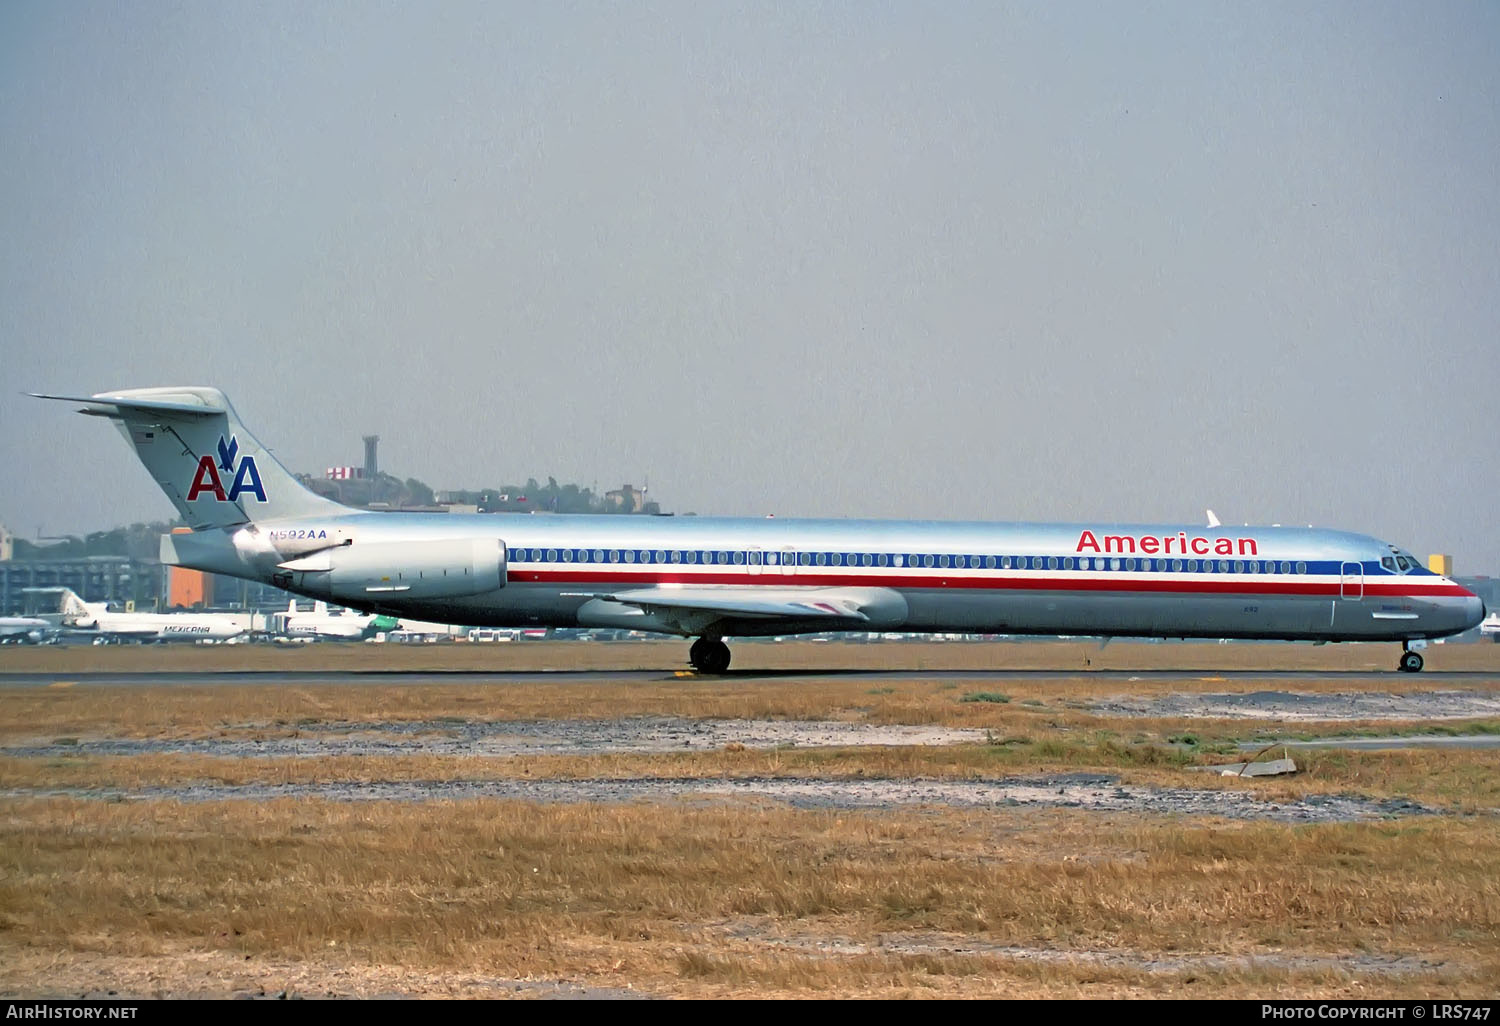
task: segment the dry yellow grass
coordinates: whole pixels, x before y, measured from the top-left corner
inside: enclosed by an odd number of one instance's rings
[[[1087,709],[1089,703],[1105,698],[1145,698],[1185,693],[1243,693],[1270,689],[1312,693],[1442,691],[1456,686],[1438,677],[1267,680],[1202,678],[1167,681],[1123,681],[1115,678],[1039,677],[991,682],[934,677],[882,680],[838,677],[705,680],[673,677],[661,680],[561,680],[484,683],[362,684],[184,684],[167,687],[94,685],[10,689],[0,704],[0,739],[7,743],[77,732],[92,736],[133,737],[201,736],[205,731],[290,731],[313,724],[440,720],[610,719],[637,716],[737,719],[831,720],[880,724],[934,724],[1009,732],[1051,728],[1090,729],[1104,727],[1133,732],[1190,730],[1211,739],[1217,732],[1240,736],[1261,726],[1288,728],[1275,718],[1230,720],[1115,718]],[[1500,695],[1500,677],[1491,680],[1464,680],[1462,689]],[[1007,701],[963,701],[975,692],[999,692]],[[1355,724],[1326,727],[1298,723],[1295,731],[1346,730]],[[1410,725],[1386,721],[1365,726],[1394,731]]]
[[[1445,812],[1493,815],[1500,807],[1500,749],[1356,751],[1326,750],[1295,753],[1300,773],[1290,777],[1248,778],[1186,771],[1183,766],[1212,764],[1208,758],[1183,757],[1183,764],[1170,761],[1177,753],[1082,741],[1068,745],[1031,744],[689,752],[656,754],[532,755],[502,758],[449,755],[405,755],[242,758],[170,754],[44,758],[0,757],[0,786],[21,791],[83,790],[128,791],[193,784],[214,786],[367,784],[391,781],[539,781],[688,779],[921,780],[992,781],[1078,771],[1110,773],[1123,784],[1182,789],[1244,791],[1267,801],[1291,801],[1311,795],[1355,793],[1373,799],[1408,799]]]
[[[33,993],[41,982],[26,951],[63,952],[62,964],[85,957],[152,958],[164,965],[188,953],[324,968],[396,965],[442,980],[446,974],[559,978],[673,994],[793,996],[817,994],[1108,995],[1189,993],[1222,996],[1485,996],[1500,977],[1500,886],[1495,877],[1500,835],[1489,821],[1429,821],[1291,829],[1265,825],[1140,822],[1128,817],[1028,811],[869,813],[802,812],[754,805],[709,807],[547,806],[481,801],[417,805],[302,802],[119,805],[56,800],[7,802],[0,828],[0,952],[0,989]],[[1380,956],[1441,962],[1440,971],[1372,972],[1359,959]],[[968,943],[972,954],[891,948],[891,937]],[[1078,955],[1073,963],[1018,960],[995,949],[1013,947]],[[865,946],[848,957],[831,953],[834,944]],[[1149,969],[1150,958],[1168,958],[1168,972]]]

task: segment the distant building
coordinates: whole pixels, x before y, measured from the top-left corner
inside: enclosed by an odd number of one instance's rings
[[[0,562],[13,560],[14,552],[13,534],[2,524],[0,524]]]
[[[363,467],[347,466],[326,467],[325,478],[331,480],[350,480],[361,479],[365,477],[365,471]]]
[[[95,556],[69,559],[12,560],[0,563],[0,614],[11,615],[24,613],[27,601],[26,588],[69,587],[85,601],[108,601],[122,608],[129,602],[139,609],[157,608],[165,590],[165,569],[160,563],[117,556]]]
[[[379,435],[367,435],[363,437],[365,454],[364,467],[365,476],[373,479],[379,476],[377,453],[379,439]]]
[[[1453,576],[1453,559],[1451,555],[1443,554],[1431,554],[1429,558],[1428,569],[1435,573],[1445,576]]]
[[[645,491],[627,483],[619,489],[606,492],[605,497],[606,507],[612,510],[622,510],[633,513],[641,512],[645,505]]]

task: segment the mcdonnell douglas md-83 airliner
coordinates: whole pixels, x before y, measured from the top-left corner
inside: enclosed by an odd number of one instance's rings
[[[624,628],[693,637],[689,660],[700,672],[722,674],[731,660],[724,638],[849,630],[1403,642],[1400,670],[1418,672],[1424,660],[1409,642],[1459,633],[1481,622],[1486,612],[1477,595],[1425,568],[1409,553],[1372,537],[1323,529],[708,518],[423,514],[353,510],[306,490],[244,427],[220,390],[203,387],[159,387],[77,397],[41,396],[84,404],[81,412],[113,419],[193,532],[162,537],[163,563],[264,582],[370,613],[476,626]]]

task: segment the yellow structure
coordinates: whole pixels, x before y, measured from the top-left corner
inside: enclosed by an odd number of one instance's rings
[[[1451,555],[1443,554],[1430,554],[1428,568],[1435,573],[1445,576],[1451,576],[1453,572],[1453,560]]]

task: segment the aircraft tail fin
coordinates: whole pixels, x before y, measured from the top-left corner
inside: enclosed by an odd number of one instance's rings
[[[231,526],[261,520],[337,514],[344,507],[305,488],[246,430],[224,394],[219,389],[193,386],[122,390],[83,397],[40,395],[36,397],[84,403],[80,412],[113,420],[181,515],[194,530]]]
[[[66,586],[23,587],[26,615],[70,621],[91,616],[91,609],[72,589]],[[99,608],[106,607],[107,603],[94,604]]]
[[[106,607],[107,603],[86,604],[71,588],[63,587],[59,596],[57,613],[61,614],[63,622],[77,626],[91,626],[97,619],[98,611]]]

